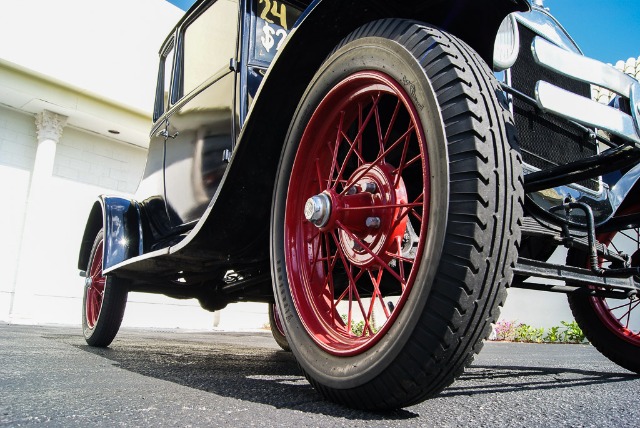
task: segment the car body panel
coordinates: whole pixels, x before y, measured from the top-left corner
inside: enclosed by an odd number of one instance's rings
[[[118,264],[112,258],[105,265],[105,273],[126,275],[146,269],[150,275],[155,271],[180,271],[180,261],[195,260],[233,264],[261,263],[268,259],[268,234],[272,194],[279,157],[293,113],[305,89],[323,60],[340,40],[365,23],[386,18],[416,19],[448,30],[470,44],[486,60],[490,63],[495,35],[502,19],[509,13],[529,8],[525,0],[395,1],[316,0],[307,7],[294,25],[287,21],[288,35],[270,64],[259,57],[254,27],[260,14],[251,0],[239,0],[240,18],[236,27],[239,35],[236,55],[230,54],[226,64],[211,70],[212,78],[183,96],[183,71],[180,67],[183,53],[183,30],[214,1],[198,1],[187,13],[168,37],[160,53],[173,49],[174,70],[170,74],[162,63],[158,78],[172,87],[158,89],[154,124],[151,131],[149,157],[143,180],[135,197],[139,202],[141,227],[136,230],[142,235],[126,237],[131,241],[141,242],[143,251],[138,253],[123,251]],[[205,272],[212,268],[205,262],[191,268]],[[308,3],[291,1],[299,9]],[[222,160],[226,149],[232,153],[230,158]],[[149,263],[149,252],[154,254],[155,262]],[[215,109],[217,114],[205,113],[205,109]]]

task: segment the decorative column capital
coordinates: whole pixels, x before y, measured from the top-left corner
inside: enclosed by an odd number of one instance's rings
[[[41,113],[37,114],[35,119],[38,144],[46,140],[52,140],[57,143],[60,139],[62,135],[64,126],[66,125],[67,117],[62,115],[57,114],[47,110],[43,110]]]

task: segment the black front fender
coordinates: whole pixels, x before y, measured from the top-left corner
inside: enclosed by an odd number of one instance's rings
[[[495,36],[500,23],[508,13],[527,10],[529,6],[526,0],[403,0],[396,1],[380,0],[318,0],[307,9],[294,28],[267,73],[252,105],[240,135],[226,176],[216,199],[189,240],[192,248],[205,248],[230,254],[246,253],[248,247],[259,248],[260,255],[249,249],[249,257],[267,256],[267,241],[272,194],[280,154],[291,119],[306,87],[326,57],[345,36],[366,23],[383,18],[400,18],[418,20],[443,29],[463,39],[477,51],[487,62],[491,60]]]
[[[78,269],[82,270],[86,269],[95,237],[100,229],[104,227],[104,247],[103,270],[106,270],[125,260],[141,255],[143,251],[142,227],[140,206],[136,201],[119,197],[101,195],[92,208],[87,223],[81,244],[78,262]]]

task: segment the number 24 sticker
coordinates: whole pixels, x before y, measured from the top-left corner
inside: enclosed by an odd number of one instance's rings
[[[286,5],[282,3],[275,0],[259,0],[259,4],[265,3],[265,5],[260,13],[260,18],[272,24],[276,22],[269,17],[279,18],[280,23],[278,24],[286,30],[288,30],[287,19],[287,12]]]

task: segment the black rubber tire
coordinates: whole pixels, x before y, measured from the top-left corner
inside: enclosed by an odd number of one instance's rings
[[[628,370],[640,374],[640,342],[639,331],[635,331],[636,335],[634,339],[624,339],[605,325],[602,319],[597,313],[594,305],[600,306],[603,302],[593,297],[568,294],[568,300],[573,316],[587,338],[598,351],[615,363]],[[587,254],[572,249],[568,254],[567,265],[582,267],[589,267]],[[637,296],[631,303],[633,319],[637,324],[640,314],[640,308]],[[607,305],[625,304],[623,300],[606,299]]]
[[[97,319],[93,322],[88,321],[87,311],[89,287],[86,283],[83,292],[82,315],[82,324],[84,337],[88,345],[95,347],[106,347],[110,345],[119,331],[124,315],[128,294],[127,283],[121,279],[110,276],[106,276],[102,275],[102,259],[96,261],[96,266],[100,271],[96,274],[105,278],[102,299]],[[101,229],[97,234],[92,247],[86,273],[86,277],[91,276],[92,267],[97,254],[101,257],[104,231]]]
[[[520,157],[510,114],[506,107],[506,101],[491,71],[473,50],[454,36],[416,22],[388,19],[368,24],[348,36],[332,53],[314,77],[298,106],[281,157],[274,195],[271,237],[272,274],[275,293],[293,353],[311,384],[328,399],[355,408],[381,410],[405,407],[432,397],[454,381],[472,361],[490,332],[506,296],[505,288],[512,280],[520,236],[520,220],[523,214],[523,184]],[[361,70],[373,70],[385,73],[404,86],[417,106],[423,126],[429,130],[428,146],[431,174],[431,209],[425,249],[415,284],[400,314],[386,334],[371,349],[353,356],[338,356],[325,352],[309,336],[294,305],[287,275],[285,255],[284,222],[289,179],[301,136],[316,106],[329,90],[347,76]]]
[[[274,302],[273,304],[269,304],[269,308],[268,312],[270,328],[272,335],[274,339],[281,349],[285,351],[290,352],[291,350],[282,326],[282,322],[280,319],[276,319],[276,315],[278,317],[276,305]]]

